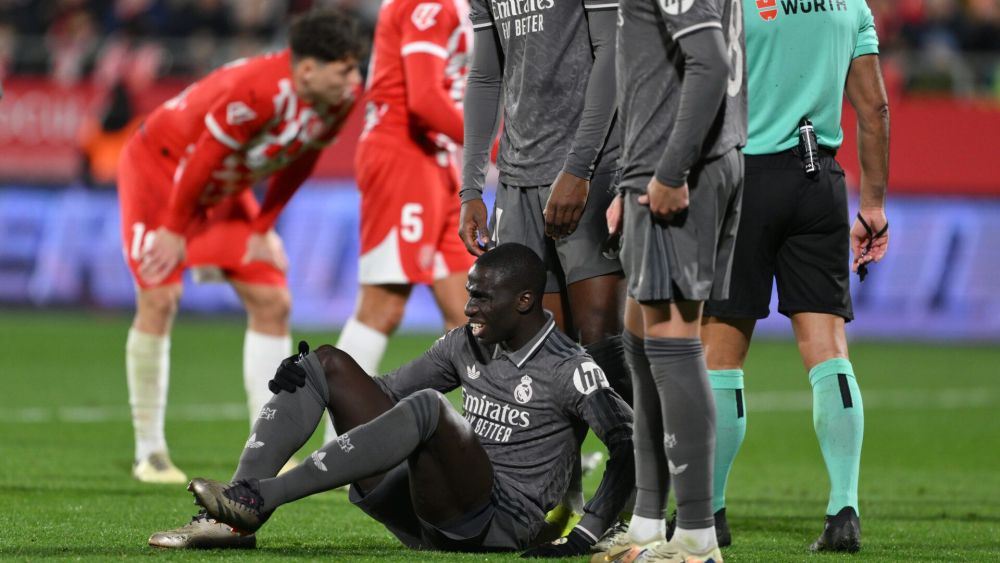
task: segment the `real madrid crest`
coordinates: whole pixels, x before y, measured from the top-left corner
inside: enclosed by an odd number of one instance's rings
[[[514,388],[514,397],[516,401],[522,404],[529,402],[533,394],[533,390],[531,386],[532,380],[529,376],[526,375],[521,378],[521,383]]]

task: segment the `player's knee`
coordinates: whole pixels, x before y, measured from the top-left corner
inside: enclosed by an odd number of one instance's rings
[[[448,408],[449,403],[447,398],[441,393],[433,389],[423,389],[404,398],[400,403],[408,406],[414,415],[417,429],[422,441],[429,439],[437,429],[439,422],[442,418],[442,412]]]
[[[156,290],[146,291],[141,294],[138,300],[138,309],[137,314],[151,321],[167,322],[175,316],[180,298],[180,290],[174,290],[167,288],[159,288]]]
[[[363,324],[387,335],[392,335],[401,323],[405,313],[406,301],[399,301],[395,299],[377,300],[366,299],[361,302],[356,314],[356,319]]]
[[[331,390],[347,384],[351,379],[360,375],[368,377],[353,358],[345,352],[331,345],[325,344],[314,350],[317,359],[322,367],[328,386]]]
[[[253,317],[259,322],[273,324],[283,324],[287,322],[291,311],[291,295],[285,288],[267,287],[250,292],[245,299],[245,304],[248,314]]]

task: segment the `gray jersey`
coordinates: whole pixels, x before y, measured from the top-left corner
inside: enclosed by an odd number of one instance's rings
[[[678,41],[686,35],[709,28],[721,29],[728,49],[730,71],[725,95],[701,146],[700,160],[716,158],[746,144],[746,91],[742,0],[620,0],[617,54],[617,80],[620,118],[623,122],[623,172],[621,188],[643,191],[654,173],[674,130],[680,104],[685,58]]]
[[[612,524],[632,491],[634,483],[631,444],[631,410],[609,386],[604,374],[583,349],[558,330],[551,317],[541,331],[521,349],[507,352],[497,345],[490,350],[482,347],[465,326],[449,332],[421,357],[376,381],[395,401],[421,389],[430,388],[445,392],[462,387],[463,413],[492,462],[498,484],[494,500],[497,506],[534,534],[542,525],[546,512],[555,507],[565,492],[576,460],[580,436],[590,427],[612,453],[601,487],[587,506],[581,525],[598,537]]]
[[[471,19],[476,30],[493,27],[503,52],[503,71],[502,90],[504,118],[500,150],[497,161],[501,181],[507,185],[525,187],[551,184],[564,166],[583,114],[586,90],[594,60],[585,11],[615,9],[619,0],[471,0]],[[617,169],[620,146],[617,119],[609,132],[594,173]]]

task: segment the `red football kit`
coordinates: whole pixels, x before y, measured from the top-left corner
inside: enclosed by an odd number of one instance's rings
[[[463,136],[461,104],[464,95],[472,37],[467,0],[383,0],[376,29],[365,102],[366,122],[356,153],[355,167],[361,198],[361,256],[358,275],[362,284],[428,284],[456,272],[467,272],[473,261],[458,237],[460,203],[457,195],[459,180],[453,155]]]
[[[123,249],[133,276],[140,287],[149,287],[138,274],[140,253],[160,225],[186,236],[186,260],[158,285],[179,283],[185,267],[218,266],[229,279],[250,283],[285,285],[285,273],[264,262],[241,263],[250,234],[268,232],[295,191],[308,178],[323,148],[332,142],[354,104],[352,95],[337,107],[313,106],[300,99],[293,90],[290,50],[234,61],[209,74],[154,110],[126,146],[119,167],[118,185],[122,218]],[[259,180],[270,176],[263,204],[258,204],[249,188]]]

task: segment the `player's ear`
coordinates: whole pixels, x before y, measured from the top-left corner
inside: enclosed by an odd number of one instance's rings
[[[534,293],[530,290],[525,290],[518,295],[517,304],[517,309],[519,313],[526,313],[532,310],[536,297]]]

